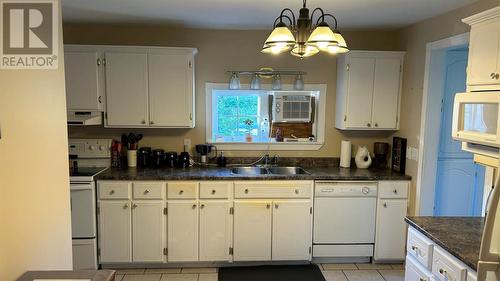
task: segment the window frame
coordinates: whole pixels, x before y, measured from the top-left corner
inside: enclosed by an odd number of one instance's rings
[[[326,84],[305,84],[304,91],[315,91],[320,94],[316,98],[318,107],[315,112],[315,122],[316,142],[293,143],[275,142],[253,142],[249,143],[243,142],[214,142],[212,134],[212,117],[214,95],[212,94],[214,90],[229,90],[229,83],[206,83],[205,88],[205,99],[206,103],[205,108],[205,123],[206,142],[215,146],[220,150],[264,150],[287,151],[305,151],[318,150],[324,146],[325,134],[326,112],[326,92],[327,88]],[[268,91],[272,91],[271,84],[263,84],[261,90],[249,90],[249,84],[242,84],[241,89],[248,91],[254,91],[259,92]],[[294,91],[292,84],[283,84],[281,91]],[[233,90],[237,92],[242,90]]]

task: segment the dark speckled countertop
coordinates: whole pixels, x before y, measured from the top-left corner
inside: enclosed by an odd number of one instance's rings
[[[481,240],[484,223],[484,217],[407,217],[406,222],[441,247],[460,260],[473,269],[477,270]]]
[[[112,168],[105,171],[96,176],[96,180],[411,180],[410,176],[394,172],[388,169],[383,170],[369,169],[353,169],[334,167],[303,167],[310,174],[292,175],[239,175],[231,173],[231,168],[205,167],[192,167],[183,169],[181,168]]]

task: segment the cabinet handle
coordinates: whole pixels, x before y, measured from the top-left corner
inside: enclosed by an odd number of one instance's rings
[[[216,194],[216,190],[212,190],[211,193],[212,194]]]
[[[419,281],[428,281],[426,279],[422,278],[420,278]]]
[[[388,206],[387,202],[386,204],[385,202],[383,205],[384,208],[387,208]]]
[[[192,121],[193,119],[192,113],[190,113],[189,116],[189,120]]]
[[[150,124],[153,125],[154,123],[154,121],[150,121]]]
[[[102,103],[102,96],[99,96],[98,98],[98,102],[101,103]]]
[[[128,204],[126,204],[128,203],[124,204],[123,209],[127,209],[128,208]]]
[[[147,121],[143,120],[142,119],[141,124],[146,124],[146,122]]]
[[[398,190],[396,189],[393,190],[394,194],[398,194]]]
[[[197,205],[195,204],[193,204],[192,207],[192,209],[196,209]]]
[[[367,123],[367,127],[371,127],[371,123]]]
[[[419,248],[417,246],[413,246],[410,248],[414,251],[415,251]]]
[[[373,124],[376,126],[374,127],[378,127],[378,123]]]
[[[182,189],[181,191],[180,189],[179,194],[182,195],[184,191]]]
[[[144,192],[144,194],[148,194],[150,191],[146,189]]]
[[[113,190],[112,190],[108,193],[111,195],[112,195],[116,192]]]
[[[275,209],[278,209],[279,207],[279,205],[277,204],[275,204]]]
[[[500,77],[500,74],[498,73],[496,73],[494,77],[497,81]]]
[[[204,204],[201,204],[200,208],[202,209],[206,206]]]
[[[99,57],[97,60],[97,66],[100,66],[101,64],[101,60]]]
[[[297,189],[295,189],[295,194],[299,194],[299,190]]]
[[[248,191],[250,190],[246,189],[244,190],[245,194],[248,194],[250,192]]]
[[[269,209],[270,208],[270,204],[266,204],[266,208]]]
[[[491,73],[490,76],[491,79],[494,79],[495,77],[495,73]]]
[[[446,276],[447,272],[447,271],[441,268],[440,267],[439,272],[440,274],[444,276]]]
[[[134,204],[132,205],[132,209],[134,209],[138,206],[135,204]]]

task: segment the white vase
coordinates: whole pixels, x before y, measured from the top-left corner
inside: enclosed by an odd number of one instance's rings
[[[128,150],[127,153],[127,159],[128,167],[136,167],[137,165],[137,150]]]
[[[358,149],[355,157],[355,161],[357,168],[364,169],[368,168],[371,165],[372,161],[370,154],[367,148],[358,146]]]

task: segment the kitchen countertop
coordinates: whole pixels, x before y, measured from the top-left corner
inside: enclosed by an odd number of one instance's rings
[[[381,180],[410,180],[411,177],[400,173],[394,172],[388,169],[381,170],[373,169],[339,168],[341,167],[305,167],[303,168],[311,174],[289,175],[240,175],[231,173],[231,168],[207,167],[175,168],[124,168],[112,168],[105,171],[96,176],[96,180],[372,180],[376,181]]]
[[[477,265],[479,258],[479,254],[484,221],[484,217],[408,217],[404,220],[410,225],[461,261],[471,268],[477,271]]]

